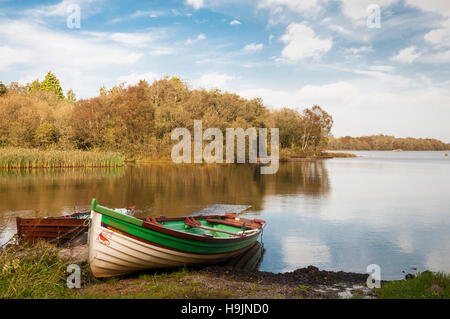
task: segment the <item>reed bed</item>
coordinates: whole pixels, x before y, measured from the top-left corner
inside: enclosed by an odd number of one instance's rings
[[[116,167],[123,166],[125,162],[124,157],[117,153],[109,152],[98,152],[74,150],[73,151],[51,150],[30,149],[20,148],[9,148],[0,148],[0,169],[45,168],[62,168],[85,167]]]

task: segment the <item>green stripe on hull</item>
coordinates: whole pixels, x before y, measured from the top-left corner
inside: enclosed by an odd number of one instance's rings
[[[211,242],[191,240],[177,237],[155,231],[150,229],[144,228],[128,222],[117,219],[111,216],[102,215],[102,223],[121,230],[122,231],[159,245],[191,253],[212,254],[216,254],[230,252],[241,249],[246,247],[256,240],[257,237],[246,239],[241,241],[217,242]]]
[[[102,214],[104,217],[104,215],[112,217],[134,225],[141,226],[143,225],[143,221],[134,217],[119,213],[106,207],[101,206],[97,203],[96,199],[93,199],[91,203],[91,211],[95,211]]]

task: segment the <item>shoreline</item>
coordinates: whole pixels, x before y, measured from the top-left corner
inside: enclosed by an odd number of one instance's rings
[[[289,272],[277,273],[255,269],[242,269],[238,262],[230,261],[214,265],[143,271],[143,272],[103,279],[88,279],[78,292],[80,297],[113,298],[117,296],[121,298],[153,298],[155,293],[154,288],[163,285],[171,286],[170,290],[180,290],[186,294],[183,298],[191,298],[190,293],[194,293],[196,298],[278,299],[326,298],[331,299],[356,298],[374,298],[376,294],[374,289],[367,288],[366,283],[368,275],[350,272],[320,270],[312,265]],[[66,262],[83,264],[89,273],[87,244],[60,249],[58,255]],[[148,287],[149,280],[153,283],[152,288]],[[172,298],[168,296],[159,295],[163,298]]]
[[[238,263],[226,263],[213,265],[151,270],[115,277],[99,279],[93,277],[88,264],[88,248],[86,243],[68,248],[59,248],[45,243],[41,243],[34,246],[28,247],[13,245],[0,251],[0,298],[67,299],[373,299],[450,298],[450,275],[427,271],[413,275],[409,274],[402,280],[381,281],[381,288],[367,288],[367,274],[339,271],[321,270],[314,266],[299,268],[293,271],[280,273],[241,268]],[[67,267],[74,264],[80,266],[81,280],[80,288],[70,290],[67,286]],[[13,283],[20,283],[19,287]]]

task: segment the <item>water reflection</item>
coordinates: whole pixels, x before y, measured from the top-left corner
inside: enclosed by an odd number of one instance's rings
[[[69,211],[76,206],[87,207],[91,198],[96,197],[101,204],[117,207],[134,205],[141,215],[149,216],[160,215],[174,216],[188,214],[215,203],[252,205],[252,211],[261,211],[264,196],[274,194],[286,195],[303,194],[318,196],[326,194],[329,188],[327,173],[322,163],[281,164],[278,175],[259,175],[259,167],[245,165],[223,166],[219,165],[205,166],[152,165],[148,166],[132,166],[115,169],[80,169],[58,170],[0,171],[0,212],[34,211],[35,216],[56,216]]]

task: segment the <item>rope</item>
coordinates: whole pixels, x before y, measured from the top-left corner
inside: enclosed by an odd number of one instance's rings
[[[14,234],[9,240],[0,246],[0,250],[1,252],[4,248],[5,247],[11,243],[14,242],[18,241],[17,240],[17,234]]]
[[[76,231],[78,231],[78,233],[65,243],[71,243],[73,239],[74,239],[79,235],[82,233],[82,228],[89,226],[90,222],[90,218],[89,217],[84,220],[82,225],[79,226],[68,232],[64,233],[64,235],[63,236],[59,236],[53,239],[49,240],[50,243],[57,242],[59,242],[59,240]]]

